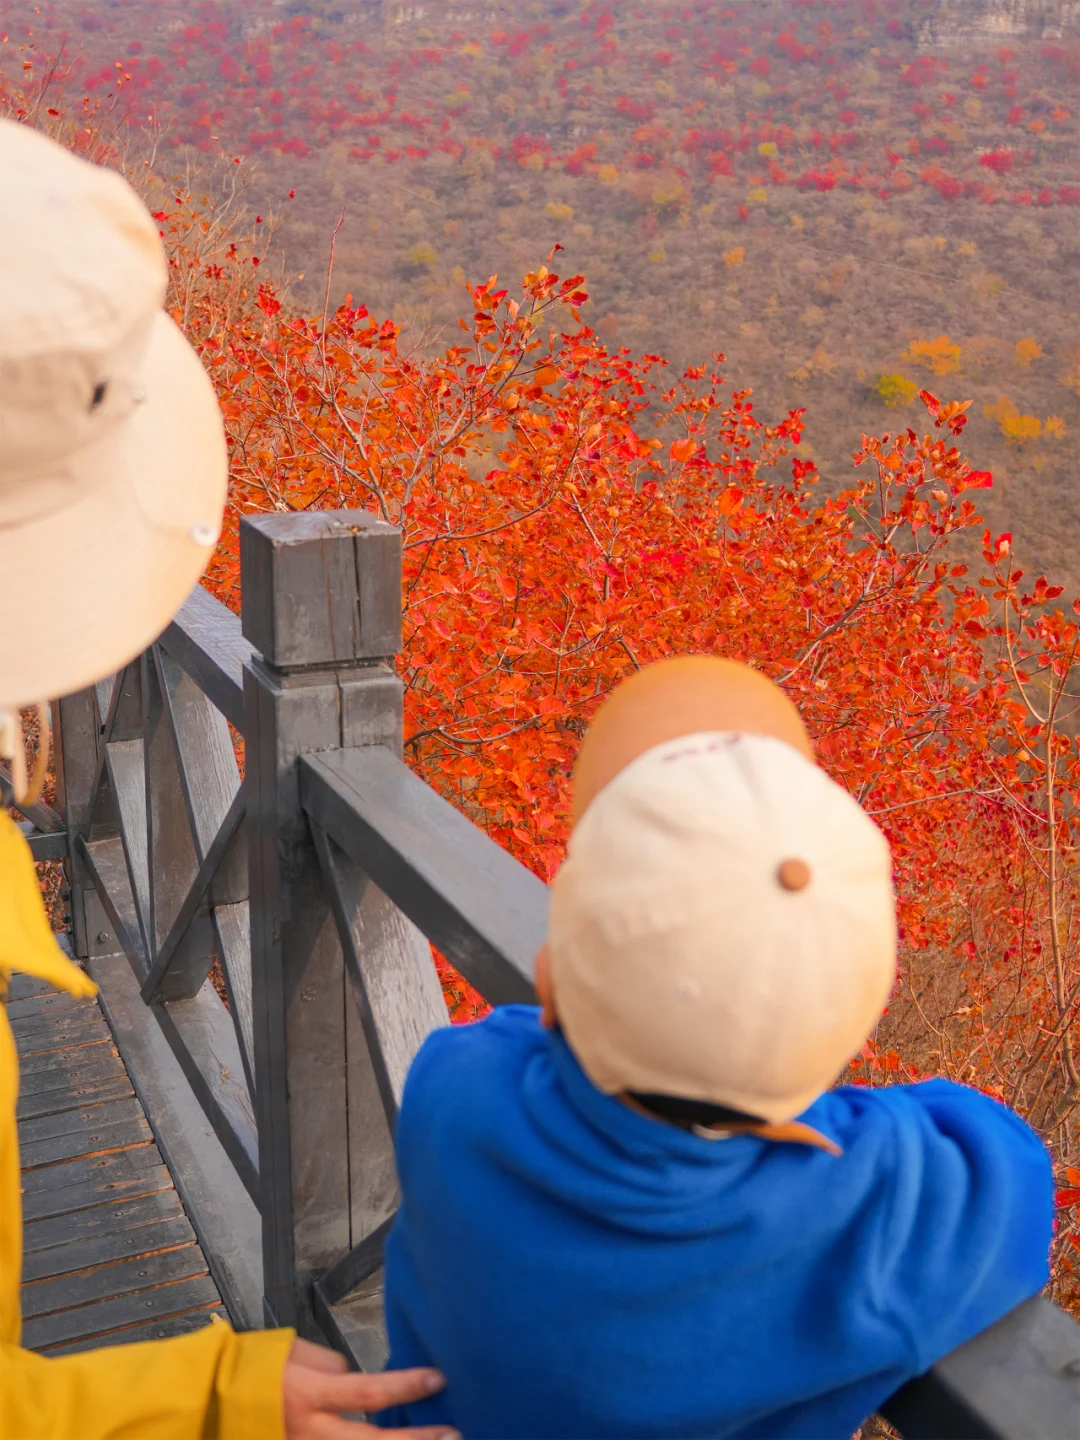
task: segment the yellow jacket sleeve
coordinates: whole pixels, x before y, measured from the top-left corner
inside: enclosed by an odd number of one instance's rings
[[[216,1321],[197,1332],[176,1338],[89,1351],[51,1359],[8,1344],[0,1344],[0,1440],[171,1440],[283,1440],[282,1374],[295,1332],[287,1329],[236,1334],[227,1323]]]

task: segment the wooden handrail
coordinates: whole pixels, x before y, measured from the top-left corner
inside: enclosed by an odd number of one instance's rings
[[[532,961],[547,927],[547,887],[409,769],[402,760],[402,688],[391,663],[400,645],[400,534],[370,515],[347,513],[245,517],[241,522],[242,619],[197,588],[152,650],[115,680],[57,703],[63,826],[40,843],[68,845],[76,950],[88,958],[123,947],[142,993],[147,1024],[167,1040],[192,1088],[187,1111],[210,1119],[231,1169],[261,1210],[265,1318],[328,1337],[365,1369],[382,1362],[378,1258],[396,1198],[391,1137],[406,1073],[425,1035],[447,1020],[429,940],[491,1004],[533,1000]],[[1080,1327],[1046,1300],[1029,1301],[902,1388],[881,1411],[909,1439],[1076,1440],[1080,1433]],[[107,967],[97,972],[110,1013],[137,1027],[137,986],[115,987]],[[245,738],[246,772],[242,790],[224,716]],[[231,1002],[227,1011],[205,977],[215,957],[221,961]],[[195,1186],[189,1204],[213,1268],[215,1235],[202,1229]],[[258,1274],[245,1250],[239,1271]],[[221,1275],[239,1264],[235,1244]]]
[[[548,888],[384,747],[371,746],[302,757],[300,764],[301,801],[307,812],[490,1003],[533,1002],[533,958],[547,931]]]
[[[202,587],[197,586],[160,638],[159,644],[199,686],[215,706],[239,732],[243,730],[243,669],[255,652],[252,645],[242,634],[240,618]]]

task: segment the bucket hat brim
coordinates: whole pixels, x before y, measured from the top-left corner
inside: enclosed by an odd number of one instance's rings
[[[198,356],[163,310],[156,317],[139,373],[131,378],[144,396],[120,425],[66,462],[77,498],[61,508],[0,531],[0,570],[7,611],[0,635],[0,710],[76,692],[113,674],[158,638],[201,577],[218,537],[227,488],[227,451],[221,414],[212,385]]]

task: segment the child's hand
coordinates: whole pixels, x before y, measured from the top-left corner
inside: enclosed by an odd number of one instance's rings
[[[446,1381],[435,1369],[415,1369],[367,1375],[348,1371],[344,1356],[326,1348],[297,1338],[294,1343],[283,1374],[284,1419],[287,1440],[377,1440],[460,1440],[457,1432],[441,1426],[389,1431],[368,1424],[344,1420],[341,1415],[359,1411],[373,1411],[427,1397],[442,1389]]]

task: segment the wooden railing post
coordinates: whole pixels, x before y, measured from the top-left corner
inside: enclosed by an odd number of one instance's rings
[[[401,542],[398,530],[362,512],[246,516],[241,522],[242,634],[258,652],[244,668],[245,784],[247,788],[255,1065],[267,1323],[295,1325],[305,1334],[317,1334],[311,1308],[311,1280],[351,1249],[349,1134],[350,999],[342,956],[299,794],[298,756],[375,743],[402,752],[402,686],[388,663],[401,645]]]
[[[75,844],[75,836],[87,832],[101,725],[96,710],[94,690],[90,688],[56,700],[51,707],[54,732],[54,766],[56,777],[56,807],[64,817],[69,839],[69,858],[65,865],[73,952],[83,960],[92,953],[96,940],[90,929],[100,911],[92,884]]]

